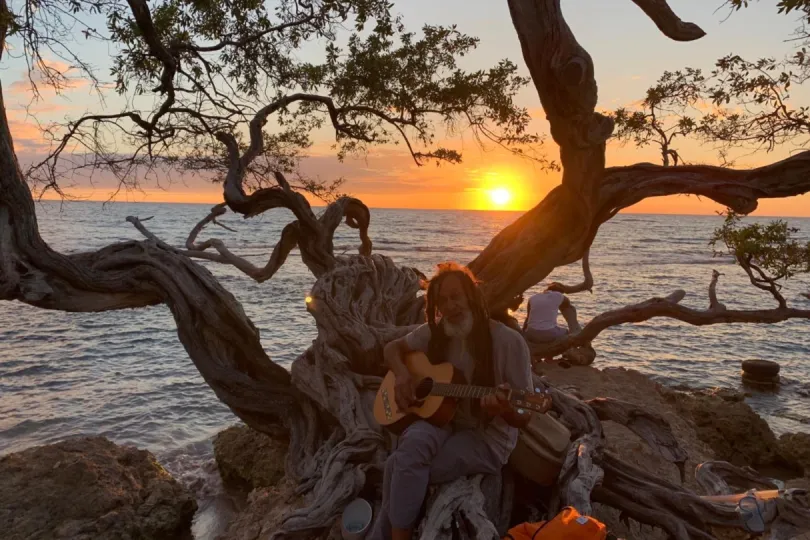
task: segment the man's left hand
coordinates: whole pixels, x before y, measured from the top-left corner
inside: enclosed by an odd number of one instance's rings
[[[485,396],[481,398],[481,408],[485,413],[491,417],[501,416],[513,409],[507,398],[510,388],[509,383],[505,383],[498,386],[498,392]]]

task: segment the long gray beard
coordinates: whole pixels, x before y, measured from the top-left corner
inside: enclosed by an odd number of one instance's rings
[[[445,333],[448,337],[455,338],[466,338],[471,334],[474,322],[473,318],[471,313],[466,313],[462,321],[457,324],[450,323],[450,321],[443,318],[441,322]]]

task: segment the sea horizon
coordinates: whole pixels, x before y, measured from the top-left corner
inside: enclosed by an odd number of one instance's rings
[[[73,199],[48,199],[35,200],[35,204],[50,203],[99,203],[103,205],[123,204],[144,205],[158,204],[163,205],[185,205],[207,207],[219,204],[225,201],[211,202],[153,201],[102,200],[88,199],[79,200]],[[428,208],[406,207],[368,206],[369,210],[416,211],[443,212],[513,213],[525,213],[533,208],[519,210],[494,208],[488,209],[466,208]],[[617,215],[675,216],[694,217],[702,217],[721,216],[720,210],[710,213],[649,212],[637,211],[630,211],[623,209]],[[810,215],[796,215],[786,214],[762,215],[753,213],[745,216],[757,219],[810,219]],[[309,205],[316,210],[326,208],[328,204],[316,205]],[[272,209],[264,213],[272,212]]]

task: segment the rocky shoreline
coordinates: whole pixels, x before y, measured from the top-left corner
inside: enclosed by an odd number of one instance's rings
[[[149,451],[115,445],[102,437],[81,437],[0,457],[0,529],[8,540],[58,538],[84,539],[191,538],[190,527],[197,505],[190,491],[171,477]],[[635,403],[666,418],[684,449],[688,452],[686,485],[697,490],[692,472],[698,463],[713,459],[751,466],[768,476],[784,481],[787,487],[810,487],[810,433],[786,434],[777,438],[765,422],[744,401],[744,394],[727,390],[699,391],[674,390],[655,383],[637,371],[619,368],[570,367],[541,364],[542,374],[554,384],[583,398],[612,397]],[[225,486],[241,497],[240,511],[218,537],[237,540],[256,539],[272,531],[297,500],[283,476],[288,438],[282,427],[272,436],[257,433],[244,426],[232,426],[214,437],[214,454]],[[679,483],[677,468],[647,448],[645,443],[624,426],[605,422],[607,450],[649,472]],[[596,515],[617,535],[624,538],[664,538],[647,527],[623,523],[614,509],[596,506]],[[339,537],[335,528],[324,536]]]

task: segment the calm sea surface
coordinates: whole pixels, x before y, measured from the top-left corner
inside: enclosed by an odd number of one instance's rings
[[[51,312],[9,302],[0,303],[0,454],[82,433],[102,434],[115,441],[152,449],[178,476],[193,476],[202,466],[210,468],[210,436],[237,420],[206,385],[176,338],[176,327],[167,307],[158,307],[93,314]],[[596,366],[628,366],[649,374],[661,382],[698,387],[740,387],[740,361],[750,358],[774,359],[782,364],[783,385],[779,393],[755,393],[747,400],[778,431],[810,431],[810,321],[790,321],[776,325],[721,325],[698,328],[663,318],[644,323],[613,328],[603,333],[594,344],[598,353]],[[595,291],[572,297],[583,323],[598,313],[684,288],[686,305],[703,309],[712,268],[725,273],[718,288],[721,301],[734,308],[770,307],[775,304],[767,293],[753,289],[743,271],[724,258],[713,258],[707,242],[720,217],[620,215],[602,227],[591,254]],[[372,210],[371,234],[375,251],[430,275],[436,263],[450,258],[467,264],[494,234],[519,215],[505,212]],[[155,217],[145,224],[161,238],[179,247],[190,229],[208,212],[209,205],[83,203],[41,203],[37,209],[41,233],[57,250],[67,253],[99,248],[109,243],[141,237],[125,220],[125,216]],[[259,285],[232,268],[203,262],[236,296],[262,333],[263,346],[273,360],[287,366],[316,337],[315,325],[302,304],[313,280],[295,251],[272,281]],[[226,215],[222,222],[238,230],[234,233],[212,226],[200,236],[224,238],[233,250],[263,265],[292,214],[282,209],[249,221]],[[794,307],[810,307],[800,293],[810,291],[810,278],[803,276],[787,283],[783,294]],[[342,224],[336,236],[337,252],[356,253],[357,233]],[[582,277],[578,264],[559,269],[548,279],[574,283]],[[789,219],[806,239],[810,234],[810,219]]]

